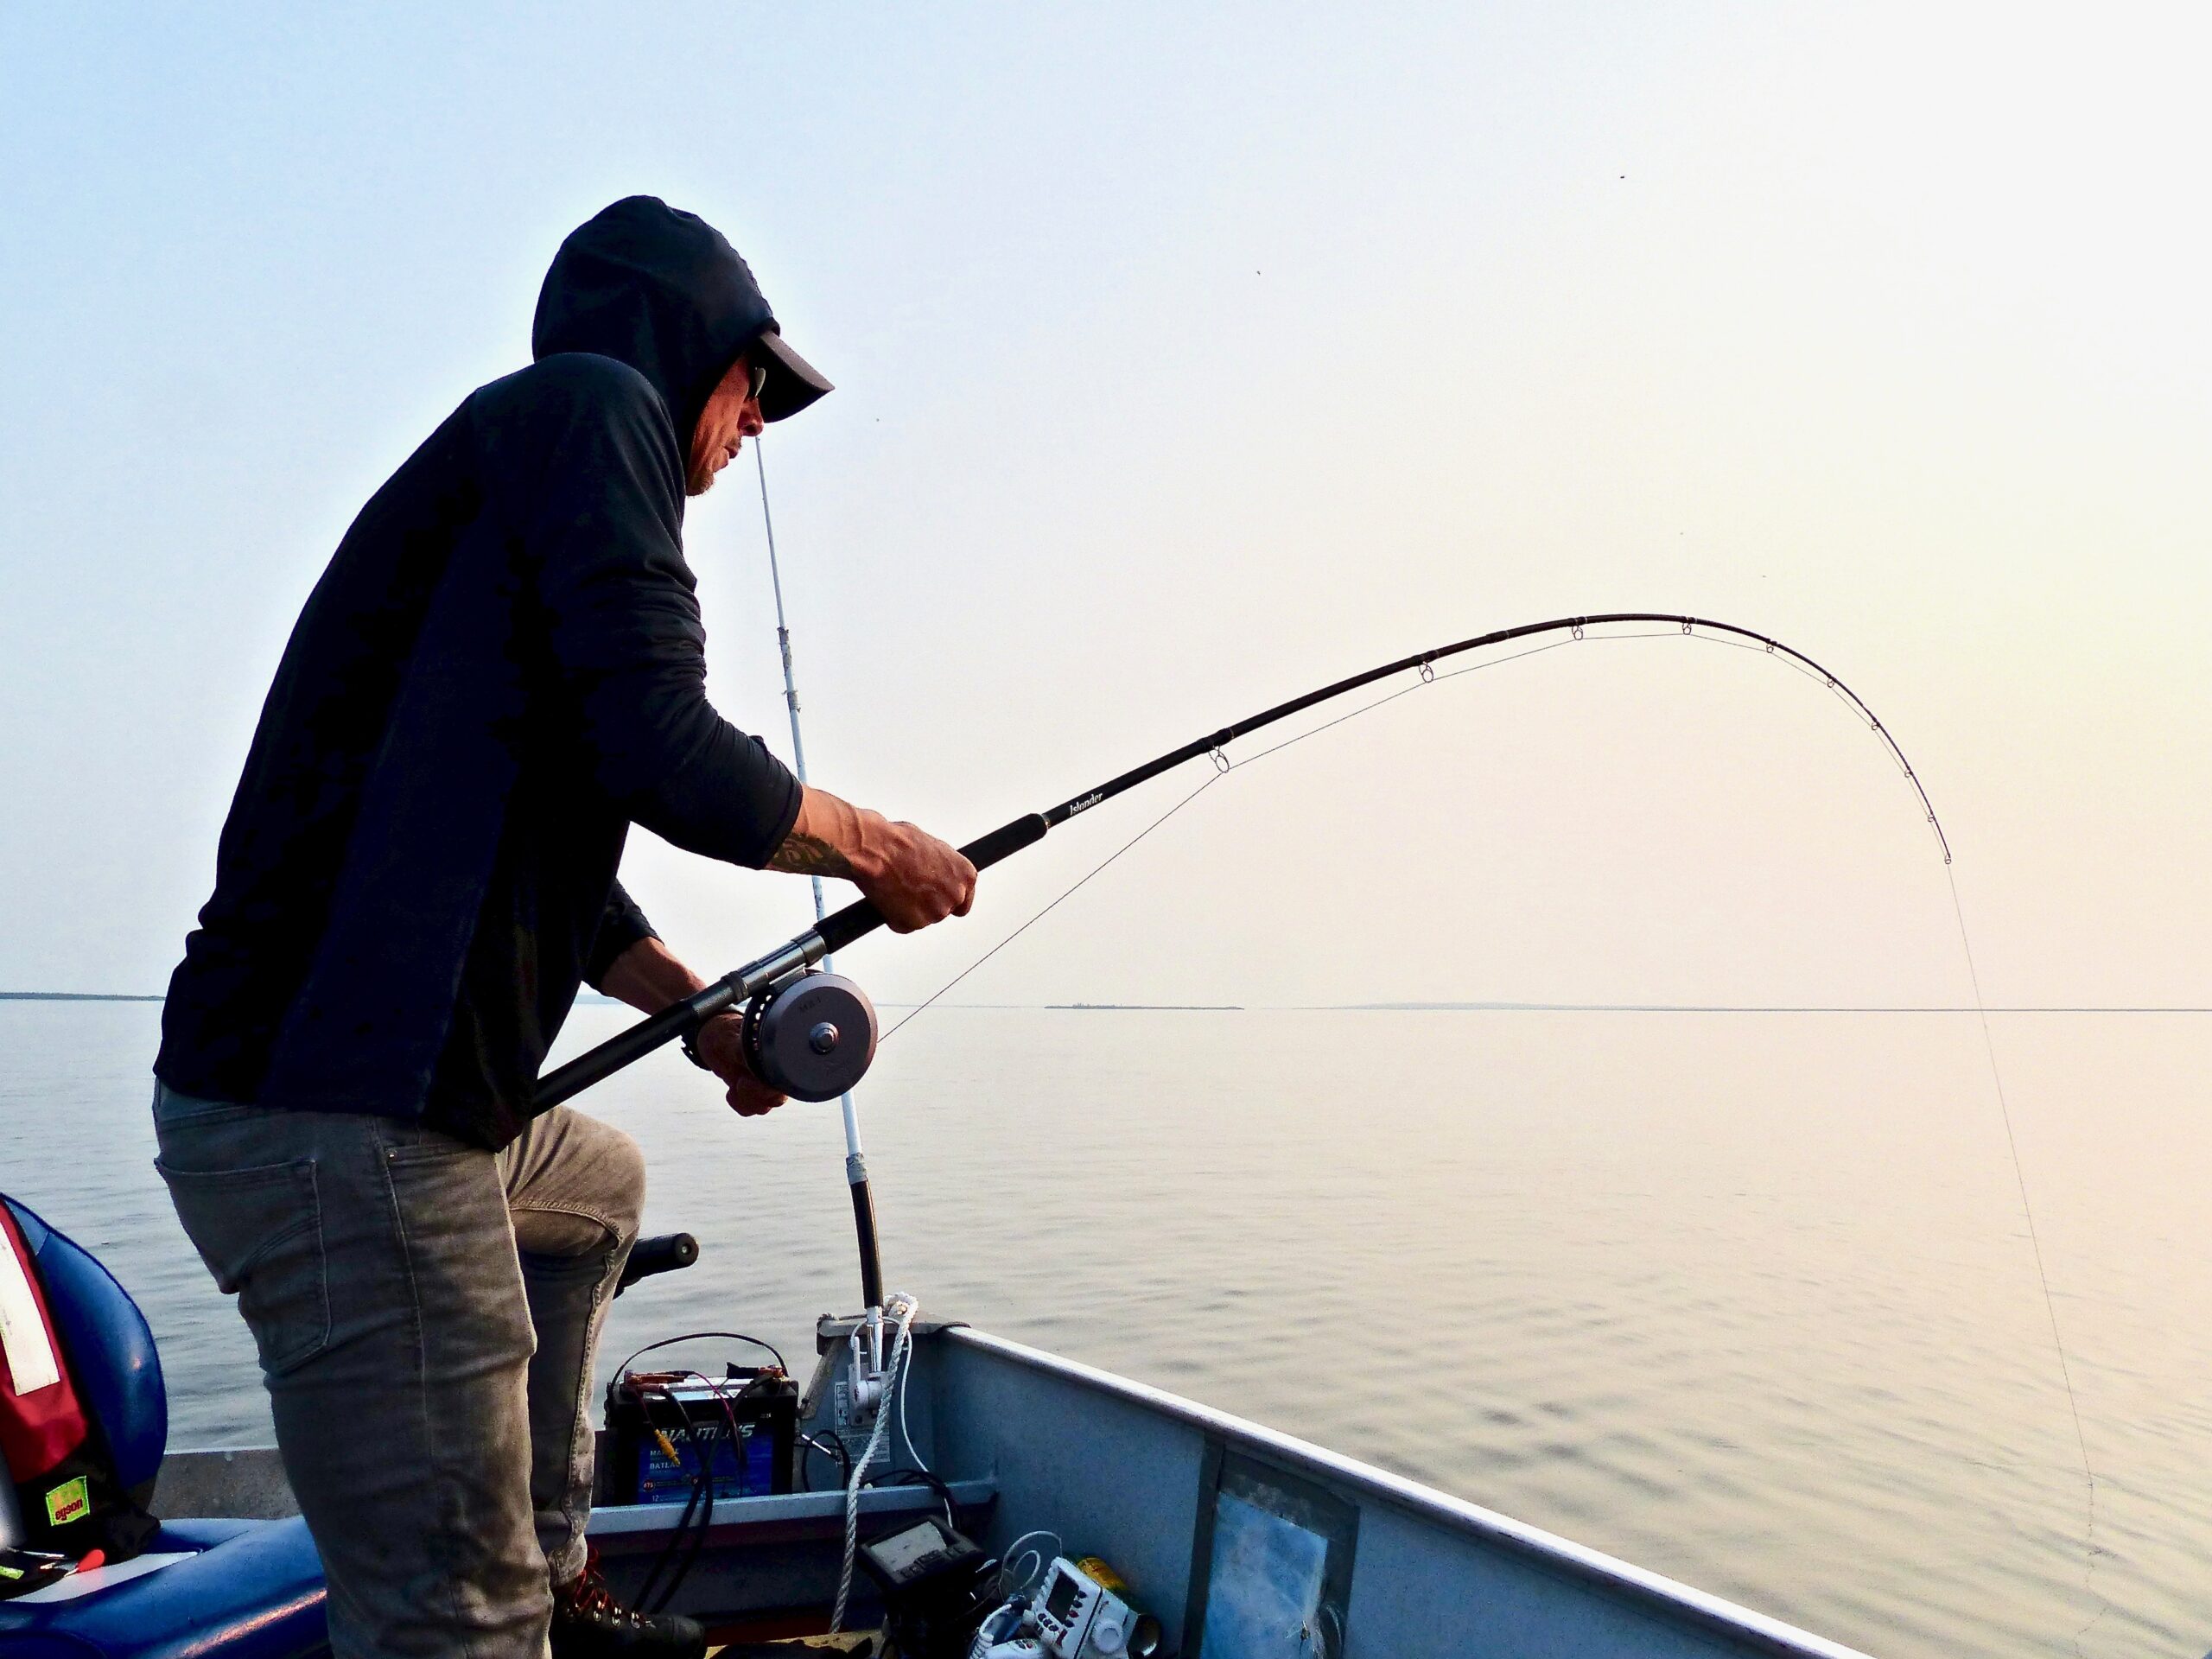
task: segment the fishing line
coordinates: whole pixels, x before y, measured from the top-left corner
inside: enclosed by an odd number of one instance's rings
[[[1429,684],[1558,649],[1578,642],[1572,638],[1531,648],[1501,658],[1433,676],[1373,701],[1338,717],[1247,756],[1233,764],[1246,766],[1419,690]],[[1630,635],[1597,637],[1602,639],[1658,637],[1649,632]]]
[[[2024,1176],[2024,1171],[1954,868],[1946,871],[1999,1111],[2005,1135],[2076,1440],[2086,1496],[2086,1522],[2082,1583],[2085,1594],[2099,1601],[2099,1610],[2074,1634],[2073,1645],[2078,1656],[2083,1652],[2082,1639],[2112,1609],[2113,1603],[2094,1587],[2098,1485],[2087,1444],[2085,1428],[2071,1375],[2055,1301]]]
[[[1217,747],[1213,772],[891,1026],[880,1039],[886,1042],[1225,776],[1433,684],[1579,644],[1681,637],[1773,657],[1825,687],[1865,718],[1920,796],[1939,842],[1999,1110],[2077,1446],[2088,1501],[2084,1555],[2083,1591],[2101,1604],[2100,1610],[2075,1635],[2073,1644],[2079,1655],[2082,1638],[2111,1610],[2112,1603],[2094,1586],[2097,1483],[2040,1240],[1963,907],[1949,844],[1912,766],[1879,719],[1839,681],[1770,642],[1753,643],[1694,631],[1685,623],[1680,629],[1597,634],[1577,626],[1568,637],[1440,673],[1425,663],[1419,680],[1234,761]]]
[[[878,1042],[886,1041],[1062,903],[1227,774],[1226,770],[1217,770],[1197,787],[1178,801],[1054,899],[1010,932],[887,1029]]]
[[[1612,613],[1556,618],[1505,628],[1418,652],[1329,683],[1184,743],[1045,810],[1021,815],[959,849],[979,872],[1029,847],[1074,817],[1204,755],[1226,771],[1225,747],[1240,738],[1399,674],[1415,671],[1424,683],[1438,679],[1436,663],[1515,641],[1566,632],[1580,641],[1594,627],[1661,624],[1688,637],[1730,636],[1801,664],[1858,710],[1892,754],[1914,791],[1948,862],[1949,848],[1928,794],[1892,735],[1858,695],[1803,653],[1770,636],[1732,624],[1680,613]],[[788,995],[804,993],[799,982],[835,952],[885,925],[885,918],[864,898],[845,906],[780,946],[670,1005],[542,1077],[533,1097],[536,1110],[556,1106],[667,1043],[695,1033],[706,1020],[747,1001],[770,1012],[789,1007]],[[849,993],[840,990],[849,1020],[863,1011]],[[843,1075],[842,1070],[817,1068],[816,1076]]]
[[[1435,683],[1560,648],[1575,641],[1572,639],[1537,646],[1497,659],[1422,679],[1242,759],[1230,762],[1224,754],[1209,777],[999,941],[885,1031],[879,1042],[886,1041],[920,1014],[1168,820],[1235,769],[1246,766]],[[1599,638],[1645,638],[1652,634]]]
[[[1440,673],[1432,669],[1411,683],[1234,761],[1217,750],[1216,771],[1190,793],[1174,804],[887,1029],[878,1042],[886,1041],[959,984],[1229,772],[1251,765],[1433,684],[1577,645],[1667,638],[1688,638],[1772,656],[1825,685],[1849,705],[1865,709],[1834,677],[1815,673],[1773,647],[1746,644],[1683,628],[1677,630],[1643,630],[1623,633],[1591,633],[1579,630],[1567,637]],[[1918,781],[1892,739],[1887,747],[1909,779]],[[1936,826],[1947,868],[1952,860],[1939,824]],[[1868,713],[1869,724],[1887,739],[1886,730]],[[1937,823],[1931,806],[1928,822]]]
[[[1232,741],[1324,703],[1409,671],[1425,685],[1586,639],[1653,637],[1649,628],[1634,634],[1592,634],[1592,628],[1662,624],[1659,631],[1764,652],[1818,680],[1862,717],[1885,746],[1914,791],[1948,868],[1954,863],[1948,842],[1926,789],[1894,736],[1859,696],[1804,652],[1757,631],[1705,618],[1664,613],[1611,613],[1558,618],[1501,629],[1408,656],[1333,682],[1189,741],[1052,806],[1017,817],[959,849],[979,872],[1019,852],[1082,813],[1200,757],[1211,758],[1216,772],[893,1027],[901,1027],[1239,764],[1248,764],[1419,689],[1408,686],[1234,764],[1225,753]],[[817,987],[842,984],[812,970],[836,952],[885,925],[873,904],[862,899],[819,918],[813,928],[595,1046],[541,1080],[533,1103],[541,1111],[563,1102],[726,1010],[750,1002],[756,1014],[796,1005]],[[2095,1482],[2050,1288],[2027,1198],[2027,1187],[1968,943],[1967,952],[2015,1172],[2076,1431],[2091,1506],[2087,1567],[2093,1575]],[[1440,674],[1439,661],[1531,638],[1562,633],[1572,637]],[[856,1218],[870,1243],[873,1229],[863,1165],[850,1156]],[[847,988],[843,1006],[873,1033],[873,1014],[855,988]],[[813,1028],[828,1046],[814,1052],[830,1054],[838,1046],[838,1027],[826,1022]],[[1963,942],[1967,938],[1955,880],[1951,885]],[[797,1093],[802,1088],[797,1077],[766,1079]],[[874,1251],[864,1247],[864,1271],[874,1276]],[[809,1080],[844,1073],[817,1067]],[[796,693],[786,690],[796,716]]]

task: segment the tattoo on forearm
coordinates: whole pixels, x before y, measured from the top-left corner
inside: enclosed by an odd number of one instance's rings
[[[850,879],[851,869],[844,855],[823,839],[793,830],[772,855],[766,868],[776,872],[814,874]]]

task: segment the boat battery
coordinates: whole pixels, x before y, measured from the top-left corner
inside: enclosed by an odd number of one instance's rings
[[[699,1488],[703,1457],[716,1500],[791,1492],[798,1402],[797,1384],[780,1370],[731,1366],[718,1383],[694,1372],[626,1372],[608,1386],[606,1405],[607,1437],[600,1458],[602,1502],[612,1503],[682,1503]]]

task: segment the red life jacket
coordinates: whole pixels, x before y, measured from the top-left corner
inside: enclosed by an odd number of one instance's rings
[[[0,1203],[0,1452],[20,1515],[20,1540],[24,1548],[80,1559],[96,1548],[113,1560],[139,1553],[156,1525],[122,1490],[107,1446],[87,1408],[49,1309],[44,1288],[22,1230],[6,1205]]]

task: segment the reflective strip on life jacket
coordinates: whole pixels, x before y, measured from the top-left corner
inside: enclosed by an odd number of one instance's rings
[[[26,1239],[12,1212],[0,1203],[0,1453],[13,1484],[29,1488],[86,1447],[92,1425],[61,1358],[60,1346]]]
[[[16,1249],[0,1253],[0,1361],[4,1361],[8,1386],[17,1395],[33,1393],[58,1382],[62,1378],[58,1356],[31,1281],[29,1265]]]

